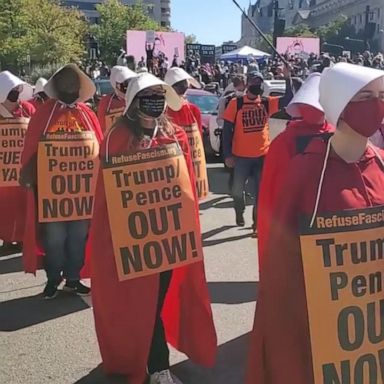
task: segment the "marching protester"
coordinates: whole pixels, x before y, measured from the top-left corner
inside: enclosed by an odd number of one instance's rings
[[[29,101],[36,109],[41,105],[45,103],[48,99],[48,97],[44,91],[44,87],[47,83],[47,79],[40,77],[36,82],[33,94],[33,98]]]
[[[102,97],[99,104],[97,113],[101,128],[104,133],[108,132],[116,119],[121,116],[125,106],[125,94],[130,80],[136,76],[136,73],[124,66],[114,66],[111,70],[110,82],[115,92]]]
[[[284,74],[286,78],[286,92],[284,97],[263,97],[263,75],[258,72],[251,72],[247,74],[246,93],[244,97],[239,97],[231,100],[226,109],[224,115],[223,140],[223,151],[226,165],[234,170],[234,176],[232,192],[236,217],[236,224],[241,227],[245,225],[243,214],[245,209],[245,186],[248,179],[254,180],[254,195],[255,201],[254,206],[253,221],[255,221],[259,184],[265,155],[267,154],[270,142],[269,133],[269,117],[277,112],[288,104],[292,97],[292,90],[288,67],[284,66]],[[254,234],[256,233],[256,222],[252,226]]]
[[[320,82],[320,99],[327,121],[337,128],[330,140],[313,139],[301,154],[291,160],[283,184],[272,213],[260,277],[260,286],[249,360],[247,383],[280,384],[288,382],[303,384],[342,382],[352,377],[355,383],[374,383],[380,378],[382,335],[379,325],[382,321],[382,307],[381,272],[383,268],[382,248],[384,191],[384,152],[370,144],[368,139],[378,129],[384,118],[384,72],[345,63],[339,63],[323,72]]]
[[[22,160],[21,184],[29,188],[27,223],[25,229],[23,258],[25,271],[34,273],[39,263],[35,247],[40,244],[44,250],[44,266],[47,276],[47,282],[43,293],[44,299],[51,299],[57,296],[59,284],[65,279],[64,290],[80,294],[89,294],[90,290],[80,282],[80,272],[84,264],[86,243],[90,221],[92,214],[98,164],[99,143],[102,139],[102,134],[96,115],[83,103],[94,96],[96,86],[76,65],[70,64],[63,67],[55,73],[44,87],[44,91],[50,99],[38,109],[30,122],[26,137]]]
[[[260,186],[258,209],[257,230],[259,265],[260,270],[264,251],[265,238],[269,232],[269,228],[271,220],[270,216],[274,209],[274,205],[278,203],[277,199],[281,190],[283,189],[282,180],[285,176],[291,159],[298,154],[303,152],[312,139],[319,137],[325,138],[329,138],[334,129],[325,119],[323,109],[319,101],[319,86],[321,75],[318,73],[313,73],[307,79],[295,95],[287,107],[286,111],[292,119],[287,125],[286,129],[281,133],[272,141],[267,155],[265,159]]]
[[[3,245],[0,249],[0,254],[8,254],[20,251],[24,230],[26,210],[26,192],[18,183],[21,165],[21,154],[24,143],[24,139],[27,129],[29,120],[36,110],[30,103],[20,100],[28,98],[28,93],[32,93],[32,87],[8,71],[4,71],[0,73],[0,133],[1,141],[0,164],[1,171],[0,186],[0,210],[2,215],[2,219],[0,223],[0,237],[3,241]]]
[[[194,166],[197,192],[199,199],[205,198],[208,194],[208,180],[204,147],[202,137],[202,129],[201,112],[198,107],[186,99],[185,95],[189,87],[192,86],[197,89],[201,88],[200,83],[189,75],[186,71],[177,67],[173,67],[166,72],[165,82],[173,88],[181,100],[182,106],[180,110],[175,111],[168,107],[166,112],[169,119],[175,124],[183,128],[187,134],[191,150],[192,159]]]
[[[92,295],[96,330],[105,372],[126,375],[131,384],[144,384],[148,372],[150,384],[171,384],[175,383],[170,371],[168,342],[191,358],[194,362],[207,366],[214,365],[216,350],[216,336],[211,311],[203,261],[200,227],[192,161],[186,133],[167,119],[165,113],[167,106],[177,112],[182,106],[182,100],[169,85],[150,74],[143,73],[130,82],[126,95],[126,108],[123,115],[110,130],[101,147],[101,169],[98,180],[95,208],[90,238],[92,253]]]

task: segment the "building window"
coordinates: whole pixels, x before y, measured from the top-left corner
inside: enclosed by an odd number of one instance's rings
[[[369,20],[372,21],[374,20],[374,16],[375,16],[374,12],[370,12]]]
[[[379,9],[378,7],[377,12],[378,19],[380,19],[380,7]]]
[[[363,19],[362,18],[362,14],[359,14],[359,23],[362,24]]]

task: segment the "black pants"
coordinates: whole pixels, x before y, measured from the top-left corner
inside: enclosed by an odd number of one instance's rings
[[[165,299],[172,277],[172,271],[161,272],[160,275],[159,290],[158,301],[155,324],[148,361],[148,368],[149,374],[151,374],[165,370],[170,369],[169,356],[169,350],[167,344],[163,322],[161,318],[161,314]]]

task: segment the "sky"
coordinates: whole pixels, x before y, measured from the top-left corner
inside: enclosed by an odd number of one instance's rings
[[[171,24],[173,29],[183,32],[187,35],[192,34],[196,36],[199,43],[221,45],[223,42],[232,40],[236,42],[241,38],[241,12],[235,5],[232,0],[171,0]],[[248,8],[249,0],[236,0],[242,8]]]

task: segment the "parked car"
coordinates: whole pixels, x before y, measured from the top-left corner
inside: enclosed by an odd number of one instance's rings
[[[215,95],[210,92],[203,90],[192,89],[188,89],[186,93],[186,97],[188,101],[198,106],[202,114],[203,137],[203,141],[206,155],[211,155],[217,152],[212,148],[210,139],[209,124],[213,116],[216,120],[219,97]]]

